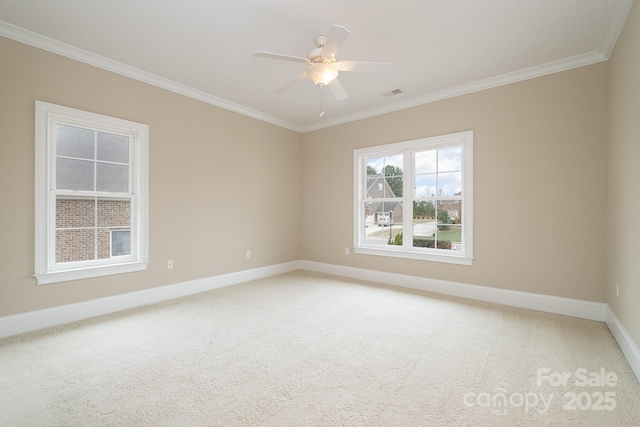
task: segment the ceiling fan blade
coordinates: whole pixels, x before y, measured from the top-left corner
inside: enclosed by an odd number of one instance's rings
[[[354,72],[359,72],[377,74],[390,74],[393,66],[389,63],[373,62],[351,61],[340,61],[336,62],[336,66],[339,71]]]
[[[294,86],[301,81],[306,77],[306,73],[304,72],[300,74],[296,77],[296,78],[289,82],[284,85],[275,91],[277,93],[281,93],[289,89]]]
[[[322,56],[327,59],[333,58],[339,49],[345,41],[349,35],[350,31],[344,27],[338,25],[334,25],[331,30],[326,41],[321,53]]]
[[[347,94],[337,78],[330,82],[327,87],[331,90],[332,94],[337,101],[339,101],[343,100],[347,98]]]
[[[254,56],[259,57],[278,60],[283,60],[295,62],[300,63],[307,63],[308,61],[306,58],[296,57],[288,55],[274,53],[259,51],[254,54]]]

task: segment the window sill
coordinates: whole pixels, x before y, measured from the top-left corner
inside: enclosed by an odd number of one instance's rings
[[[114,265],[92,267],[79,269],[59,271],[37,274],[33,275],[37,280],[37,285],[41,285],[60,282],[98,277],[126,273],[147,270],[148,261],[143,262],[137,262]]]
[[[355,254],[382,256],[409,259],[428,261],[471,266],[474,258],[466,256],[430,253],[392,249],[387,249],[363,247],[356,247],[354,250]]]

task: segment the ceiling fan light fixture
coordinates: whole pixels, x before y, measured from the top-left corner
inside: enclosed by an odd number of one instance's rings
[[[310,63],[307,68],[307,75],[316,85],[321,87],[327,85],[335,79],[337,78],[339,72],[333,63]]]

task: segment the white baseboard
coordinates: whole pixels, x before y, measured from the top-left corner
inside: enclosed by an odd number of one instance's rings
[[[194,294],[297,270],[301,269],[299,260],[260,268],[232,273],[159,287],[150,289],[60,306],[8,316],[0,317],[0,338],[10,336],[90,318],[115,312]]]
[[[9,316],[0,317],[0,338],[59,325],[194,294],[289,272],[301,269],[390,285],[518,307],[598,321],[605,322],[621,349],[636,376],[640,381],[640,350],[624,327],[606,304],[586,301],[454,282],[322,263],[302,260],[169,285],[151,289],[102,298]]]
[[[301,261],[301,268],[306,270],[397,286],[500,304],[586,319],[605,322],[623,353],[636,377],[640,382],[640,350],[622,324],[606,304],[566,298],[466,284],[371,270],[306,261]]]
[[[566,298],[467,284],[371,270],[307,261],[301,261],[301,268],[306,270],[397,286],[494,303],[575,317],[603,322],[605,321],[606,304]]]
[[[606,323],[614,338],[617,342],[621,350],[628,362],[638,381],[640,381],[640,350],[627,331],[609,307],[607,307],[606,314]]]

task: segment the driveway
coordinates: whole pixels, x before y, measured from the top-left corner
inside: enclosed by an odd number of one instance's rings
[[[436,231],[436,227],[435,223],[419,223],[414,225],[413,232],[414,236],[427,237],[433,236]],[[372,234],[381,230],[389,230],[389,227],[385,227],[379,226],[375,224],[367,224],[366,231],[366,235],[368,236]],[[402,226],[398,225],[393,225],[394,230]]]
[[[414,224],[413,232],[414,236],[428,237],[434,235],[436,231],[436,227],[435,223],[417,223],[419,224]]]

